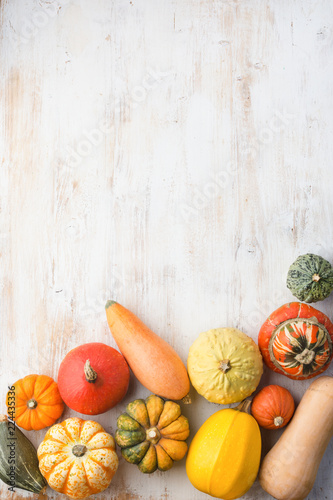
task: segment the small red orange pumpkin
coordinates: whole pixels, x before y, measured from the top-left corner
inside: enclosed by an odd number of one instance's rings
[[[128,388],[130,375],[129,368],[126,361],[122,355],[112,347],[102,343],[87,343],[71,350],[65,357],[60,366],[58,376],[58,384],[60,393],[64,401],[71,409],[83,414],[90,415],[96,415],[106,412],[120,402],[126,394]]]
[[[294,399],[288,390],[278,385],[270,385],[263,388],[253,399],[251,407],[251,413],[257,421],[260,426],[267,429],[283,428],[289,422],[293,415],[295,408]]]

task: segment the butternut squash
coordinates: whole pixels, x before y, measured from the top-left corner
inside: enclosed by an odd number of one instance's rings
[[[278,441],[265,457],[263,461],[259,475],[259,480],[263,489],[278,500],[302,500],[306,498],[314,485],[319,465],[328,444],[333,435],[333,377],[323,376],[316,379],[309,387],[305,393],[290,423]]]
[[[179,356],[171,346],[164,340],[152,331],[137,317],[130,311],[121,305],[114,301],[108,301],[105,305],[108,324],[112,334],[121,352],[125,358],[137,379],[151,392],[167,399],[178,400],[183,398],[188,394],[190,387],[189,379],[186,368]]]

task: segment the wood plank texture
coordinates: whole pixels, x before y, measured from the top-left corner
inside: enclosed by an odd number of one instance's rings
[[[154,330],[171,343],[186,362],[189,347],[201,331],[220,326],[235,326],[257,340],[258,330],[271,311],[293,298],[285,284],[287,268],[300,253],[315,252],[333,261],[332,76],[333,4],[327,0],[110,0],[0,0],[1,45],[0,52],[1,137],[0,206],[1,297],[0,412],[4,412],[7,385],[30,373],[43,373],[56,377],[60,361],[70,349],[84,342],[101,341],[116,347],[106,324],[104,302],[114,298],[133,311]],[[123,460],[110,488],[95,499],[142,500],[199,500],[209,497],[195,490],[187,479],[183,460],[167,473],[157,473],[147,477]],[[329,445],[309,500],[333,499],[333,443]],[[205,419],[219,408],[192,392],[193,405],[184,407],[193,435]],[[146,390],[132,378],[128,395],[117,408],[96,418],[109,432],[115,432],[117,416],[131,399],[148,395]],[[298,402],[309,382],[293,382],[266,369],[261,385],[275,382],[288,387]],[[269,499],[257,482],[243,499]],[[21,491],[11,497],[3,483],[0,489],[1,500],[34,498]],[[280,432],[262,432],[266,452]],[[332,316],[332,296],[317,307]],[[42,431],[29,436],[36,446],[46,434]],[[47,498],[55,500],[64,498],[48,489]],[[67,409],[65,417],[75,414]]]

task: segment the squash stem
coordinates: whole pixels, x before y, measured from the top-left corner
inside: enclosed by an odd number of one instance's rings
[[[189,392],[187,395],[183,397],[181,401],[182,401],[183,404],[191,404],[192,402]]]
[[[105,305],[105,309],[107,309],[112,306],[112,305],[117,303],[116,301],[112,300],[108,300]]]
[[[252,402],[252,400],[250,399],[246,399],[242,401],[235,409],[242,412],[246,413],[251,414],[250,409]]]
[[[86,379],[89,383],[93,383],[95,382],[97,378],[97,374],[93,369],[91,366],[90,361],[88,358],[84,366],[84,371]]]
[[[281,427],[284,422],[284,418],[280,416],[278,416],[274,418],[274,425],[277,427]]]
[[[295,356],[295,360],[302,364],[303,364],[307,365],[312,363],[316,355],[315,351],[305,348],[302,352],[303,353],[298,354]]]
[[[27,404],[28,408],[32,410],[36,408],[38,404],[36,400],[32,398],[32,399],[29,400]]]
[[[316,282],[319,282],[321,278],[318,274],[315,273],[312,277],[312,280]]]
[[[231,368],[230,360],[228,359],[224,359],[220,361],[219,369],[220,367],[220,369],[223,373],[227,373]]]
[[[146,439],[153,444],[157,444],[161,437],[159,430],[155,427],[152,427],[146,431]]]
[[[87,447],[84,445],[75,445],[74,447],[73,445],[72,451],[73,455],[75,455],[77,457],[82,457],[87,451]]]

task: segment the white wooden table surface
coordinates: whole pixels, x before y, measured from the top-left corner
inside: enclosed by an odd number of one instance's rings
[[[85,342],[100,341],[116,347],[106,324],[104,302],[114,298],[133,311],[155,331],[173,345],[186,363],[188,348],[201,331],[220,326],[236,326],[256,340],[261,324],[275,308],[294,298],[284,284],[288,267],[300,253],[315,252],[333,261],[332,83],[333,3],[326,0],[1,0],[0,94],[1,98],[1,309],[0,412],[4,412],[7,385],[32,372],[57,377],[59,363],[70,349]],[[187,479],[184,460],[170,471],[146,476],[121,458],[119,469],[109,489],[95,499],[144,500],[201,500],[209,497],[195,490]],[[329,444],[309,500],[333,499],[333,443]],[[117,417],[132,399],[148,396],[148,391],[132,378],[127,397],[113,410],[95,418],[114,434]],[[184,407],[193,435],[205,419],[219,409],[192,391],[193,405]],[[309,382],[293,382],[266,369],[261,384],[278,383],[288,388],[298,402]],[[269,499],[257,482],[243,499]],[[20,491],[12,497],[3,483],[0,490],[1,500],[35,497]],[[278,437],[278,431],[263,432],[264,453]],[[333,297],[316,306],[332,317]],[[36,446],[41,442],[46,431],[28,434]],[[65,498],[48,489],[48,499]],[[75,414],[67,409],[64,418]]]

